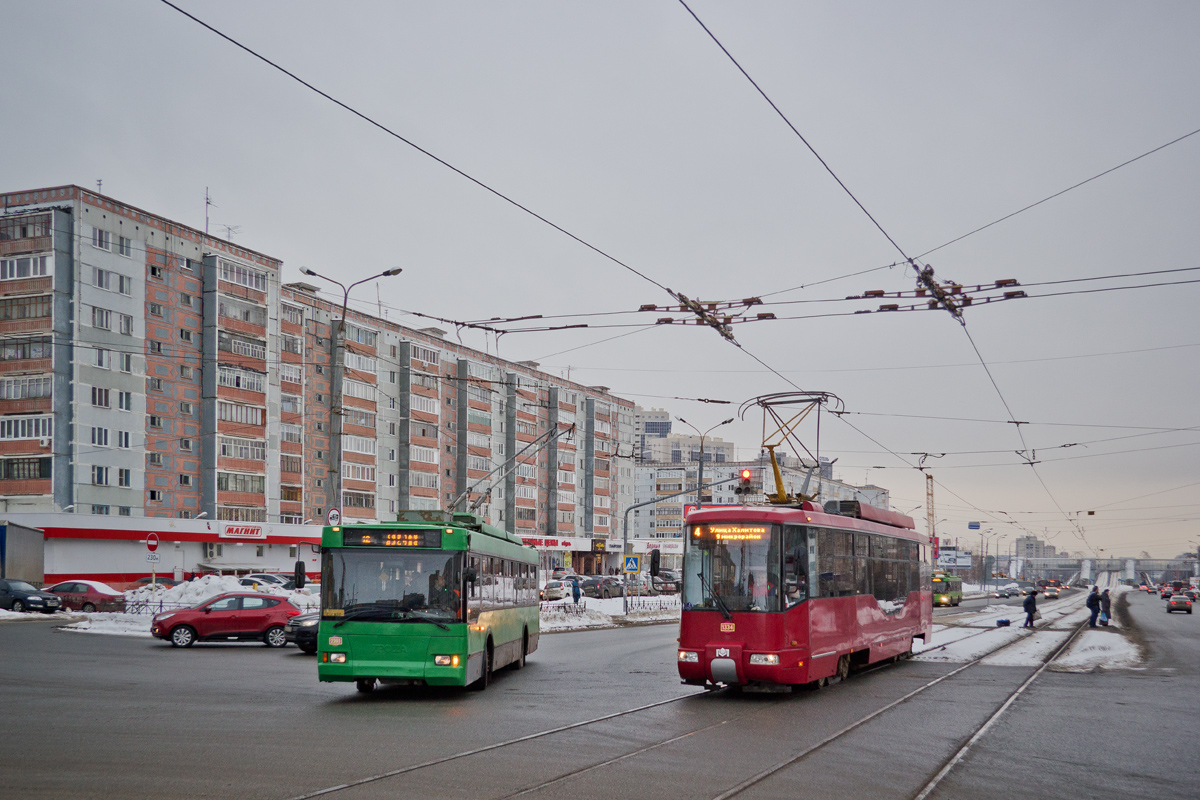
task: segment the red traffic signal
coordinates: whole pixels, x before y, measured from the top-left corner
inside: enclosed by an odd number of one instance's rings
[[[751,485],[752,469],[743,469],[740,473],[740,478],[735,490],[735,494],[740,495],[750,494],[752,491]]]

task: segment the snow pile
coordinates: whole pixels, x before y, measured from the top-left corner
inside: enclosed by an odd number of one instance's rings
[[[302,611],[319,610],[319,597],[312,595],[308,589],[292,591],[268,587],[261,583],[257,590],[242,585],[235,576],[206,575],[168,588],[161,586],[146,586],[125,593],[126,608],[133,613],[156,613],[161,610],[170,610],[195,606],[222,593],[254,591],[261,594],[268,594],[284,597]]]
[[[983,664],[989,665],[1035,667],[1040,666],[1053,651],[1057,647],[1070,635],[1066,631],[1035,631],[1023,640],[995,654],[984,659]]]
[[[572,599],[543,603],[540,618],[540,628],[544,632],[613,626],[624,623],[676,622],[680,616],[680,604],[678,594],[651,597],[630,597],[628,614],[623,598],[589,598],[581,599],[578,612]]]
[[[150,637],[150,621],[147,615],[141,614],[99,612],[87,615],[87,619],[70,625],[63,626],[62,630],[73,632],[78,632],[125,636]]]
[[[0,609],[0,621],[5,622],[45,620],[66,620],[77,619],[73,612],[60,611],[47,614],[39,611],[29,612],[15,612],[8,610]]]
[[[1099,668],[1114,669],[1134,667],[1140,662],[1140,653],[1136,645],[1124,636],[1113,632],[1094,630],[1087,630],[1080,635],[1067,652],[1056,660],[1051,668],[1057,671],[1089,672]]]

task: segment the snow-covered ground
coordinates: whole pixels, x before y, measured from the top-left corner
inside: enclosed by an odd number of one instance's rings
[[[572,608],[575,604],[569,599],[542,604],[542,610],[540,622],[542,632],[550,632],[602,627],[612,627],[619,624],[665,622],[680,619],[681,608],[678,594],[644,598],[634,597],[629,598],[630,608],[627,615],[624,610],[623,598],[582,598],[580,602],[581,610]]]
[[[1139,649],[1130,639],[1117,632],[1097,629],[1084,631],[1072,644],[1068,651],[1055,661],[1051,669],[1058,671],[1087,672],[1099,668],[1117,669],[1137,666],[1141,660]]]
[[[242,585],[237,578],[230,576],[206,575],[169,588],[161,586],[151,587],[147,586],[125,593],[126,609],[134,613],[156,613],[161,610],[168,610],[193,606],[222,593],[246,591],[248,587]],[[261,583],[255,591],[284,597],[303,612],[319,610],[319,597],[306,588],[298,591],[291,591],[270,587]]]

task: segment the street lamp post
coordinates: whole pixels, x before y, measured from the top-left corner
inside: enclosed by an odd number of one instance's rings
[[[342,485],[342,444],[341,440],[343,425],[343,377],[344,373],[346,320],[350,291],[356,286],[381,277],[390,277],[400,274],[402,268],[397,267],[347,285],[330,277],[321,274],[309,268],[305,267],[300,269],[303,274],[324,279],[342,288],[344,294],[340,317],[334,332],[334,359],[331,380],[330,398],[331,402],[330,447],[333,463],[331,486],[332,501],[326,505],[330,508],[341,508],[343,500]]]
[[[735,418],[730,418],[713,426],[702,433],[693,425],[682,418],[676,418],[679,422],[686,425],[694,430],[700,437],[700,446],[699,461],[696,504],[698,509],[702,507],[703,500],[702,495],[704,464],[704,445],[705,437],[712,431],[718,428],[733,422]]]

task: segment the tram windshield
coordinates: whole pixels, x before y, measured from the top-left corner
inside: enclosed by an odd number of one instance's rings
[[[780,575],[779,526],[765,523],[713,523],[692,526],[684,558],[683,604],[685,609],[730,612],[759,611],[763,612],[778,611],[782,609]]]
[[[393,622],[411,621],[445,623],[461,621],[461,569],[464,553],[453,551],[355,549],[326,550],[321,584],[323,617],[332,617],[331,610],[340,610],[342,620]]]

